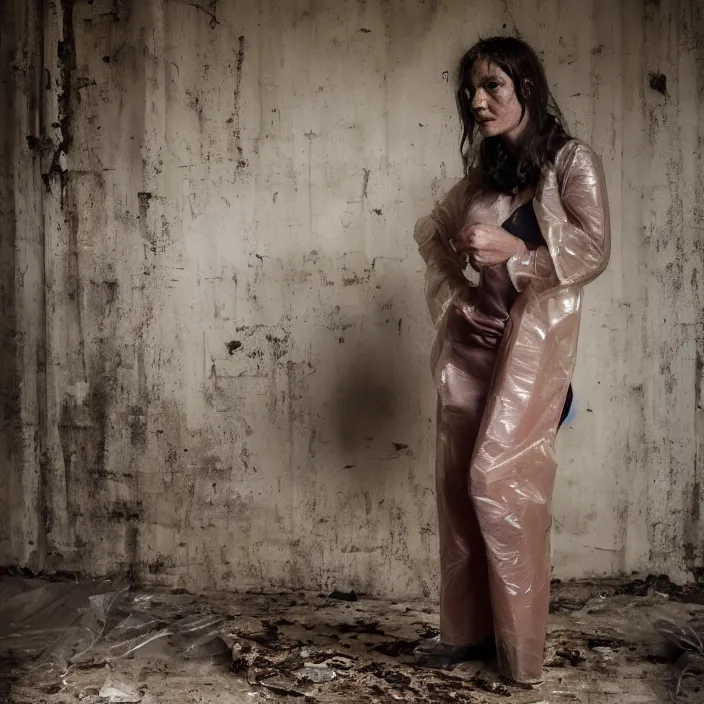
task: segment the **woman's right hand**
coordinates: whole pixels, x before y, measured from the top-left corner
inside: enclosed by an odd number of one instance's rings
[[[473,224],[462,229],[451,244],[458,251],[467,255],[472,266],[477,270],[482,267],[498,265],[506,261],[515,255],[525,253],[525,244],[521,240],[502,228],[493,225]]]

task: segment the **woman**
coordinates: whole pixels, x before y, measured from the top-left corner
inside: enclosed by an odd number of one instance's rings
[[[533,684],[541,681],[549,602],[549,560],[550,502],[556,468],[553,447],[558,425],[566,416],[575,361],[583,286],[605,270],[610,252],[609,214],[602,167],[592,149],[567,135],[562,117],[551,96],[542,65],[533,50],[517,38],[499,37],[480,41],[463,57],[459,69],[458,107],[463,126],[461,148],[466,175],[434,211],[416,225],[415,238],[427,266],[426,294],[438,332],[431,359],[438,392],[437,489],[441,562],[440,636],[416,649],[416,661],[429,667],[450,667],[459,661],[486,658],[495,646],[501,673],[518,683]],[[480,272],[479,285],[470,284],[463,273],[467,262]],[[476,130],[483,137],[476,151],[472,150]]]

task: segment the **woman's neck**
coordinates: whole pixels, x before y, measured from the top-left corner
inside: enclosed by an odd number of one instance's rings
[[[520,156],[522,138],[528,123],[528,113],[526,109],[519,124],[515,127],[501,135],[501,138],[508,151],[509,151],[516,157]]]

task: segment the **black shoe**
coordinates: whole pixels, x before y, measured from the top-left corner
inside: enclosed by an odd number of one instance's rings
[[[494,659],[496,652],[495,640],[493,634],[479,643],[461,646],[452,646],[441,643],[439,636],[435,638],[426,640],[414,649],[414,658],[417,665],[434,669],[450,669],[459,663],[473,661],[486,661]]]

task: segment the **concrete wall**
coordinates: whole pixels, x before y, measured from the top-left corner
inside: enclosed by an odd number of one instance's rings
[[[40,138],[41,92],[41,33],[42,19],[40,2],[0,2],[0,206],[0,383],[0,562],[19,563],[34,570],[42,569],[52,548],[47,542],[48,532],[44,521],[47,498],[46,469],[46,355],[45,332],[44,225],[42,215],[43,192]]]
[[[460,174],[452,76],[459,55],[480,35],[517,32],[542,51],[552,86],[574,132],[603,154],[612,202],[614,247],[611,268],[587,292],[576,390],[578,414],[559,440],[560,475],[555,497],[554,561],[556,576],[600,575],[647,569],[685,580],[704,564],[701,523],[703,294],[704,10],[696,0],[527,0],[512,2],[448,0],[219,0],[64,0],[33,9],[14,2],[14,41],[15,63],[35,68],[42,50],[46,84],[9,70],[2,84],[20,112],[34,94],[36,130],[18,116],[4,129],[3,173],[3,300],[18,333],[3,349],[3,374],[35,389],[21,409],[4,397],[5,423],[41,431],[21,456],[4,451],[8,479],[0,493],[1,561],[102,574],[126,569],[142,579],[197,589],[251,586],[346,587],[383,595],[429,595],[437,586],[434,490],[434,394],[427,365],[432,334],[424,304],[421,262],[412,239],[413,224]],[[31,228],[12,224],[29,199],[40,209],[40,258],[18,254]],[[22,274],[32,277],[36,305],[22,309]],[[36,11],[34,46],[19,26]]]

